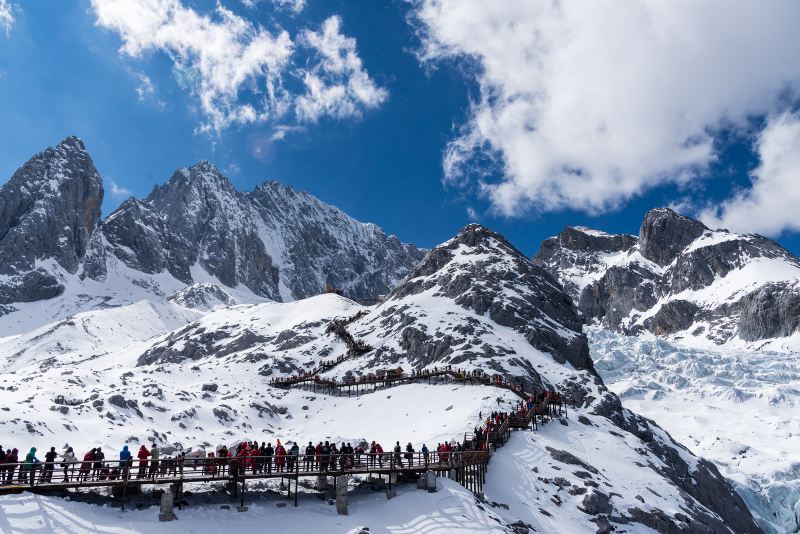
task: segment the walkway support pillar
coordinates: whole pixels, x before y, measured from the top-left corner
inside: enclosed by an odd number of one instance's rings
[[[337,481],[336,486],[336,509],[338,515],[348,515],[347,495],[348,485],[348,475],[340,475],[336,477]]]

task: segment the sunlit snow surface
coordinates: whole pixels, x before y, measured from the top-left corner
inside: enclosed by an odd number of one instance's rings
[[[737,483],[738,489],[751,509],[761,516],[761,523],[776,532],[797,532],[797,519],[792,509],[800,498],[800,358],[797,353],[690,348],[651,336],[629,337],[622,336],[592,326],[588,330],[592,357],[607,386],[618,394],[626,407],[656,421],[676,439],[697,454],[715,462],[723,474]]]

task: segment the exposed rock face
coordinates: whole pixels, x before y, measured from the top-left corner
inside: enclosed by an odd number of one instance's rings
[[[770,338],[788,336],[800,330],[800,282],[788,282],[767,284],[745,296],[741,302],[741,312],[738,330],[738,335],[745,340],[752,341]]]
[[[640,228],[639,243],[641,252],[644,257],[662,266],[667,265],[688,245],[703,234],[707,227],[698,221],[680,215],[668,208],[650,210],[645,216]]]
[[[643,220],[638,240],[630,236],[611,236],[594,230],[571,228],[544,242],[534,260],[570,288],[584,321],[598,321],[612,330],[633,334],[645,329],[662,336],[702,336],[723,344],[737,337],[748,342],[789,336],[798,331],[796,286],[800,276],[800,260],[774,242],[759,235],[737,234],[722,230],[712,231],[699,222],[665,208],[650,211]]]
[[[425,293],[432,296],[450,299],[458,305],[479,315],[485,315],[495,323],[523,333],[530,344],[541,351],[552,354],[561,364],[568,361],[577,369],[592,369],[586,338],[581,332],[581,324],[572,301],[556,280],[543,269],[526,258],[500,235],[477,224],[471,224],[462,229],[453,239],[431,250],[425,258],[391,294],[390,303],[402,303],[404,299]],[[402,331],[403,347],[409,354],[416,355],[420,363],[429,364],[435,361],[446,362],[454,341],[452,334],[432,338],[421,330],[409,326]],[[481,329],[479,324],[462,324],[460,335],[470,334]],[[399,309],[395,305],[380,314],[393,313]]]
[[[114,254],[132,268],[153,272],[166,270],[185,283],[193,282],[191,269],[196,264],[228,286],[245,285],[258,295],[278,300],[302,298],[319,293],[326,284],[342,289],[352,298],[370,300],[388,292],[424,254],[414,246],[401,243],[396,237],[387,235],[374,225],[360,223],[309,195],[273,182],[262,184],[251,193],[241,193],[211,164],[202,162],[195,166],[178,170],[167,183],[154,189],[144,202],[131,200],[122,205],[103,225]]]
[[[0,305],[45,299],[60,295],[73,278],[103,281],[111,268],[119,263],[146,275],[167,273],[182,284],[192,284],[198,275],[204,282],[210,275],[229,287],[245,286],[257,295],[281,301],[303,298],[321,292],[326,284],[339,288],[351,298],[370,301],[391,290],[425,253],[388,235],[375,225],[360,223],[310,195],[273,182],[263,184],[252,192],[238,192],[216,167],[206,162],[178,170],[164,185],[157,186],[145,200],[128,199],[102,223],[99,218],[103,194],[102,181],[80,139],[71,136],[58,145],[32,157],[0,190],[0,274],[8,277],[0,282]]]
[[[14,277],[0,285],[0,303],[38,300],[60,294],[63,288],[57,278],[42,268],[37,268],[37,261],[45,262],[52,259],[56,264],[69,273],[76,273],[88,248],[91,237],[99,222],[100,207],[103,197],[101,180],[81,141],[75,137],[69,137],[54,148],[50,148],[36,155],[16,172],[9,181],[0,188],[0,274]]]
[[[590,280],[602,276],[608,264],[622,253],[629,251],[637,242],[637,237],[625,234],[613,235],[582,227],[568,227],[556,236],[546,239],[533,259],[534,263],[543,267],[551,273],[558,273],[558,277],[568,294],[577,302],[582,289]]]

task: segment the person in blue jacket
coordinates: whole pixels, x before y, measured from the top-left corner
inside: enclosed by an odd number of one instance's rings
[[[119,457],[120,457],[119,465],[123,478],[128,478],[129,469],[131,465],[132,461],[132,455],[128,448],[126,444],[120,453]]]

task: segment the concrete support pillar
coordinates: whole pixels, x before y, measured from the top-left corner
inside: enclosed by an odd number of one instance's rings
[[[174,494],[170,491],[165,491],[161,497],[160,510],[159,517],[159,521],[171,521],[177,519],[173,511],[174,501]]]
[[[336,507],[338,515],[348,515],[347,497],[348,483],[348,475],[341,475],[337,477],[336,484]]]
[[[436,473],[431,470],[427,471],[425,476],[426,478],[426,486],[429,493],[435,492],[437,491],[436,484]]]

